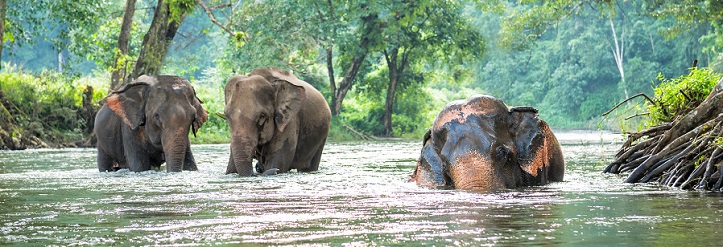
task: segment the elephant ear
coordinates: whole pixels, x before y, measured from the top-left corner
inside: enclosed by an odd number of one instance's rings
[[[134,130],[140,126],[145,125],[145,100],[149,86],[148,82],[136,80],[135,82],[126,85],[119,90],[113,92],[100,102],[101,104],[105,104],[117,115],[121,118],[124,123]]]
[[[274,120],[278,131],[283,132],[289,121],[296,117],[306,97],[305,87],[301,86],[298,86],[286,81],[276,80],[273,84],[276,90],[276,103]]]
[[[196,109],[196,116],[192,123],[192,132],[195,138],[198,130],[208,119],[208,113],[206,109],[202,106],[203,102],[203,101],[199,99],[195,91],[192,86],[193,96],[191,105]]]
[[[517,151],[518,160],[522,169],[534,177],[538,177],[540,171],[545,174],[549,166],[548,139],[551,133],[546,123],[537,117],[537,110],[530,107],[516,107],[509,110],[512,117],[511,131],[514,135],[514,138]],[[537,178],[541,180],[546,178]]]
[[[259,68],[250,72],[248,76],[257,75],[264,77],[267,81],[271,82],[276,91],[276,106],[274,119],[277,128],[281,133],[283,131],[290,120],[293,119],[301,108],[303,103],[306,98],[306,94],[304,85],[308,84],[287,71],[276,68]]]
[[[449,186],[451,183],[445,178],[444,171],[445,166],[443,161],[437,152],[431,139],[431,129],[425,135],[424,140],[424,144],[418,161],[416,165],[414,173],[411,175],[410,182],[415,182],[420,185],[431,187]]]

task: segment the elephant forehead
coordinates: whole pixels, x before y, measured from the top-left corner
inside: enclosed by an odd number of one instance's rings
[[[185,89],[189,88],[189,86],[179,82],[175,82],[171,85],[171,89],[175,90],[176,91],[183,91],[181,90]]]
[[[191,92],[192,90],[192,86],[186,81],[180,78],[176,78],[173,80],[171,80],[167,87],[168,88],[176,93],[182,93]]]
[[[494,116],[501,112],[507,113],[506,108],[501,108],[499,104],[493,101],[484,100],[482,101],[475,101],[461,104],[453,102],[448,105],[443,111],[439,113],[434,123],[434,129],[440,129],[444,124],[456,121],[461,124],[464,124],[467,120],[467,118],[473,115],[484,115],[490,117]]]

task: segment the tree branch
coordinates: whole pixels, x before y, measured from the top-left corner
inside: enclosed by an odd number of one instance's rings
[[[210,7],[209,9],[213,11],[214,10],[216,10],[222,8],[231,7],[233,6],[229,3],[225,4],[221,4]]]
[[[648,101],[652,104],[655,104],[655,102],[646,95],[644,93],[640,93],[626,99],[619,103],[611,109],[608,111],[602,114],[601,116],[605,116],[609,114],[613,111],[619,107],[623,104],[637,97],[642,96]]]
[[[203,0],[196,0],[197,3],[202,7],[209,17],[210,20],[215,24],[220,27],[230,35],[233,37],[237,34],[231,30],[222,23],[217,20],[212,12],[213,9],[209,8],[205,3]],[[216,5],[218,6],[214,6],[214,8],[218,7],[223,5]]]

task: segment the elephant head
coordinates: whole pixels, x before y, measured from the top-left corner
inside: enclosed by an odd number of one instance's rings
[[[445,106],[435,119],[433,125],[424,137],[423,146],[420,157],[410,181],[414,181],[421,185],[433,187],[447,186],[465,190],[482,191],[493,191],[497,189],[546,184],[550,181],[559,181],[563,180],[564,162],[560,147],[554,135],[546,123],[537,117],[537,111],[529,107],[508,108],[502,101],[486,95],[475,95],[464,101],[454,101]]]
[[[512,117],[512,128],[515,138],[515,145],[517,152],[517,158],[520,166],[523,170],[525,185],[540,185],[545,184],[549,181],[562,181],[564,174],[564,160],[560,145],[550,127],[542,120],[538,118],[536,109],[529,107],[514,107],[509,110]]]
[[[123,123],[138,135],[135,140],[124,140],[138,142],[146,150],[162,150],[162,156],[166,163],[167,171],[195,170],[195,162],[191,168],[185,168],[187,153],[190,147],[189,130],[195,135],[198,130],[208,118],[207,112],[202,106],[201,100],[197,98],[195,91],[188,81],[175,76],[149,76],[143,75],[131,83],[126,85],[121,89],[113,92],[101,102],[107,104],[108,108],[118,115]]]
[[[252,71],[249,75],[237,75],[230,78],[225,87],[225,113],[231,132],[231,151],[230,164],[226,173],[237,173],[242,176],[253,175],[252,158],[259,158],[260,147],[268,143],[280,133],[285,131],[287,126],[296,116],[306,98],[306,89],[297,83],[298,79],[287,72],[277,69],[270,69],[266,68]]]

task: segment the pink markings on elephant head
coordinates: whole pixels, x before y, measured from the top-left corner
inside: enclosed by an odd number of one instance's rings
[[[557,155],[554,149],[559,147],[552,131],[546,123],[542,121],[538,121],[540,132],[542,136],[543,140],[539,146],[534,150],[529,150],[535,154],[531,158],[529,164],[521,167],[525,171],[533,176],[537,177],[539,172],[547,168],[549,169],[551,165],[552,167],[551,160],[555,160]]]
[[[112,94],[105,99],[105,101],[108,107],[123,120],[123,122],[129,126],[133,126],[129,119],[127,117],[124,109],[123,108],[119,98],[119,95],[115,94]]]
[[[433,129],[439,129],[445,124],[456,120],[460,123],[465,123],[468,116],[473,115],[473,114],[480,115],[490,115],[497,114],[500,112],[507,112],[507,107],[497,99],[487,96],[478,96],[465,100],[451,101],[437,117],[434,122]]]
[[[538,177],[538,172],[545,168],[549,166],[548,161],[548,152],[547,145],[544,145],[535,150],[534,155],[531,159],[529,165],[521,167],[524,171],[535,177]]]

